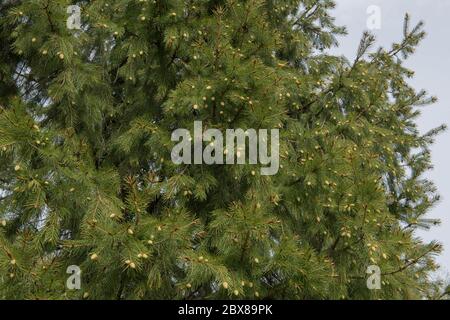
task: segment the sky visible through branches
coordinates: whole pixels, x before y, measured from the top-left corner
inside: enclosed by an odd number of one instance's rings
[[[418,89],[426,89],[430,94],[438,97],[438,102],[432,106],[423,108],[418,123],[420,131],[424,133],[444,123],[450,123],[450,92],[448,88],[450,81],[450,45],[446,39],[450,30],[448,22],[448,14],[450,10],[450,0],[402,0],[398,1],[382,0],[337,0],[337,6],[334,13],[338,25],[343,25],[347,27],[348,35],[339,39],[340,46],[334,53],[340,53],[351,59],[356,55],[356,46],[364,30],[367,30],[367,22],[370,15],[366,12],[370,6],[379,6],[381,22],[380,29],[371,30],[377,37],[376,46],[383,46],[388,47],[392,42],[401,38],[402,26],[402,19],[405,13],[409,13],[414,23],[422,19],[425,23],[426,38],[420,45],[416,53],[406,61],[406,65],[415,71],[415,76],[411,83]],[[447,131],[437,137],[436,141],[432,148],[432,158],[434,170],[428,172],[426,177],[435,182],[442,199],[430,213],[428,217],[441,219],[442,224],[427,232],[419,233],[426,240],[436,239],[444,244],[444,252],[438,259],[442,267],[441,273],[444,277],[449,274],[450,267],[450,169],[448,165],[450,136],[450,132]]]

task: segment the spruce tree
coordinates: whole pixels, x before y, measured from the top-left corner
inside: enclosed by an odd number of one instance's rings
[[[438,199],[434,185],[422,176],[431,166],[429,147],[443,126],[421,136],[415,124],[421,107],[436,101],[424,91],[417,91],[407,83],[414,73],[403,65],[424,36],[421,23],[410,28],[407,15],[402,38],[390,48],[374,49],[375,37],[365,32],[353,61],[329,53],[339,37],[345,34],[345,28],[334,24],[332,0],[15,0],[0,3],[0,298],[17,299],[395,299],[434,298],[440,286],[429,277],[437,267],[433,257],[441,251],[440,243],[422,241],[414,231],[439,223],[424,216]],[[194,121],[202,121],[204,129],[279,129],[280,167],[277,175],[260,175],[260,165],[176,164],[171,161],[172,133],[177,127],[192,130]],[[366,269],[373,264],[381,270],[381,290],[368,290]],[[72,290],[66,286],[68,266],[80,266],[81,290]],[[68,28],[69,5],[77,5],[81,10],[81,28]]]

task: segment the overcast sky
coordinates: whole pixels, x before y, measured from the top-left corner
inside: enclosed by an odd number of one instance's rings
[[[422,109],[422,114],[419,120],[419,128],[423,133],[444,123],[450,125],[450,45],[449,41],[450,29],[449,25],[450,11],[450,0],[336,0],[337,7],[334,13],[337,24],[347,26],[349,35],[339,39],[340,45],[338,52],[350,58],[354,57],[362,32],[367,29],[367,20],[370,15],[366,13],[369,6],[376,5],[381,9],[381,29],[372,31],[377,37],[377,45],[389,46],[392,42],[401,39],[404,15],[407,11],[411,16],[411,26],[422,19],[425,23],[425,30],[428,35],[414,55],[407,62],[407,66],[416,72],[415,77],[410,83],[418,89],[425,89],[432,95],[436,95],[439,99],[438,103]],[[448,131],[438,137],[432,149],[432,158],[434,169],[427,174],[427,178],[433,180],[438,188],[442,199],[438,205],[429,213],[428,218],[439,218],[442,222],[441,226],[434,228],[427,232],[421,232],[420,236],[427,240],[435,239],[444,244],[445,252],[438,259],[444,270],[441,271],[443,275],[450,271],[450,169],[448,165],[450,152],[450,132]]]

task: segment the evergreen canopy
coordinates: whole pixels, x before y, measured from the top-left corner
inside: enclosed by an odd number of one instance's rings
[[[364,33],[354,61],[329,53],[346,29],[335,25],[332,15],[333,0],[107,0],[85,1],[51,0],[7,0],[0,3],[0,298],[31,299],[211,299],[215,298],[330,299],[397,299],[435,297],[439,284],[430,280],[430,273],[437,268],[433,258],[442,248],[437,242],[427,243],[417,237],[415,230],[439,223],[424,216],[438,198],[433,184],[422,177],[431,166],[429,148],[440,127],[422,136],[417,129],[418,107],[435,101],[423,91],[417,92],[407,82],[414,74],[402,64],[424,36],[421,23],[412,28],[406,15],[403,37],[389,49],[373,49],[374,36]],[[258,165],[175,165],[171,160],[171,132],[178,128],[193,128],[194,121],[202,121],[205,128],[280,129],[280,169],[275,176],[261,176]],[[381,268],[382,289],[370,291],[366,285],[368,265],[377,265]],[[81,268],[81,291],[66,288],[67,268],[73,264]],[[81,30],[67,28],[68,5],[81,7]]]

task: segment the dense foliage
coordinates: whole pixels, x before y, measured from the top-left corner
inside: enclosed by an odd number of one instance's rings
[[[424,36],[421,24],[411,28],[406,15],[403,39],[388,49],[373,49],[374,37],[367,32],[361,40],[354,62],[329,52],[346,29],[333,24],[333,0],[107,0],[85,1],[51,0],[6,0],[0,6],[0,297],[23,299],[210,299],[214,298],[333,299],[397,299],[434,297],[438,285],[429,278],[436,266],[432,257],[442,249],[438,243],[425,243],[415,235],[415,230],[439,223],[425,218],[427,211],[438,199],[434,186],[421,175],[430,167],[429,146],[441,127],[421,136],[416,126],[419,107],[435,101],[424,92],[417,92],[407,82],[414,74],[402,64]],[[171,160],[171,132],[178,128],[193,128],[194,120],[201,120],[205,128],[278,128],[280,132],[280,170],[275,176],[261,176],[258,165],[175,165]],[[382,273],[382,289],[370,291],[366,285],[368,265],[379,265]],[[67,267],[72,265],[81,267],[81,291],[66,288]],[[81,30],[67,28],[67,6],[75,4],[81,6]]]

